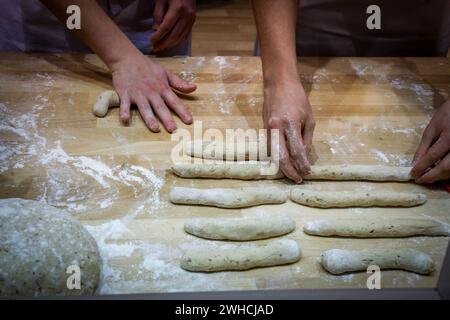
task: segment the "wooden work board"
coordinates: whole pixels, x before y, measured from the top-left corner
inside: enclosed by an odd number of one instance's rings
[[[302,231],[303,223],[315,219],[381,217],[430,217],[446,223],[450,222],[450,195],[438,185],[425,187],[410,183],[334,182],[305,182],[303,187],[321,190],[387,190],[423,192],[430,198],[425,205],[412,208],[373,208],[319,209],[304,207],[289,201],[281,205],[267,205],[244,209],[227,209],[174,205],[168,202],[168,193],[173,186],[187,186],[203,188],[275,185],[288,189],[295,186],[287,180],[255,181],[184,179],[175,176],[170,172],[172,147],[177,144],[167,132],[151,133],[134,110],[130,127],[119,123],[118,108],[111,109],[105,118],[95,118],[90,111],[101,90],[111,89],[111,75],[95,55],[36,55],[0,53],[0,107],[2,115],[0,125],[0,196],[4,198],[17,197],[40,200],[69,211],[85,225],[98,242],[103,260],[102,278],[99,294],[122,293],[222,290],[365,287],[368,275],[364,272],[339,276],[330,275],[320,267],[319,258],[325,250],[335,248],[357,249],[387,247],[412,247],[428,253],[437,264],[437,271],[427,277],[403,271],[382,271],[382,287],[435,287],[448,241],[448,237],[415,237],[399,239],[350,239],[307,236]],[[377,164],[408,166],[433,111],[448,98],[450,90],[450,59],[444,58],[303,58],[298,63],[299,74],[309,97],[317,124],[315,131],[311,161],[316,164]],[[218,217],[229,218],[262,213],[287,214],[298,223],[296,231],[284,237],[298,241],[303,253],[302,259],[294,264],[239,272],[193,273],[179,269],[179,259],[185,249],[211,245],[214,250],[229,246],[230,242],[210,241],[187,235],[183,230],[183,222],[190,217]],[[262,128],[262,79],[260,59],[255,57],[185,57],[157,59],[163,66],[198,85],[197,92],[182,99],[192,112],[196,121],[201,121],[203,129],[237,129]],[[177,118],[177,126],[193,134],[194,126],[183,125]]]

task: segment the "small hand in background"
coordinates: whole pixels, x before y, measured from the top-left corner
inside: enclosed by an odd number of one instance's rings
[[[153,52],[159,52],[172,47],[180,43],[186,39],[190,33],[196,17],[195,0],[157,0],[155,4],[153,29],[157,31],[151,36],[151,41],[153,45]]]
[[[310,104],[301,83],[296,80],[291,83],[284,83],[280,85],[265,88],[264,93],[264,103],[263,118],[266,129],[279,129],[279,143],[275,142],[281,169],[286,176],[297,183],[302,182],[302,178],[310,172],[310,165],[308,159],[308,155],[311,149],[313,133],[315,125]],[[274,145],[274,141],[270,144]]]
[[[441,180],[450,179],[450,99],[437,110],[435,112],[430,122],[424,131],[421,142],[414,156],[414,166],[411,173],[417,183],[432,183]]]
[[[120,98],[120,118],[124,124],[128,124],[130,120],[130,106],[132,103],[136,104],[141,115],[148,128],[154,132],[160,132],[160,127],[156,117],[158,117],[168,132],[173,132],[177,128],[174,120],[171,114],[170,110],[176,113],[185,124],[191,124],[193,120],[192,115],[177,95],[174,90],[184,93],[190,93],[196,90],[196,85],[188,83],[182,80],[177,76],[146,57],[140,52],[133,56],[128,56],[121,61],[112,66],[112,71],[113,85]]]

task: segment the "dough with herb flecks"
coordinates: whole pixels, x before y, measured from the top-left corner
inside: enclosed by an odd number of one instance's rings
[[[224,208],[238,208],[254,206],[264,204],[277,204],[286,202],[288,196],[282,189],[275,187],[269,187],[266,186],[262,187],[223,188],[217,188],[203,189],[179,187],[174,187],[171,191],[169,198],[172,203],[181,204],[199,205],[212,206]]]
[[[391,237],[429,236],[450,236],[450,229],[448,225],[430,219],[414,218],[366,218],[362,219],[358,218],[315,220],[305,223],[303,229],[306,234],[326,237],[333,236],[347,237],[368,238]]]
[[[263,239],[283,235],[293,231],[295,228],[295,222],[288,216],[284,214],[280,215],[276,214],[267,214],[241,218],[197,218],[186,221],[184,226],[184,230],[189,233],[196,236],[209,239],[224,240],[231,240],[242,241]]]
[[[426,202],[427,198],[425,194],[406,192],[384,191],[324,191],[312,190],[301,188],[296,188],[291,190],[290,199],[295,202],[306,206],[322,208],[343,207],[372,207],[376,206],[383,207],[390,207],[394,206],[403,207],[410,207],[420,205]]]
[[[364,271],[371,265],[375,265],[382,269],[396,269],[409,271],[421,274],[429,274],[434,271],[434,264],[431,258],[426,254],[417,250],[409,248],[384,248],[382,249],[369,249],[357,251],[336,249],[332,249],[325,252],[322,256],[321,262],[323,267],[329,272],[333,274],[341,274],[349,272]]]
[[[82,224],[67,213],[56,208],[40,202],[13,198],[0,200],[0,296],[8,297],[19,296],[23,297],[32,296],[94,295],[99,284],[101,268],[101,260],[96,242]],[[80,273],[80,289],[70,290],[67,285],[67,281],[73,285],[69,278],[75,271],[67,268],[71,266],[79,267]]]
[[[224,248],[217,246],[212,246],[207,249],[200,249],[186,251],[180,263],[182,268],[189,271],[204,272],[210,272],[232,270],[247,270],[253,268],[280,265],[297,262],[301,257],[301,251],[296,241],[287,239],[281,239],[277,240],[273,240],[247,244],[238,244],[228,245]]]

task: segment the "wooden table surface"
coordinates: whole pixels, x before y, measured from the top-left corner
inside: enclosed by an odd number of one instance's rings
[[[430,199],[425,205],[413,208],[381,208],[313,209],[288,202],[282,205],[266,205],[241,210],[172,205],[168,201],[168,193],[173,186],[220,187],[275,185],[285,188],[294,187],[289,181],[192,180],[175,177],[170,171],[172,147],[176,144],[166,132],[155,134],[149,132],[135,111],[130,127],[120,125],[117,109],[112,109],[105,118],[95,118],[90,111],[100,91],[111,88],[110,74],[94,55],[30,55],[1,53],[0,58],[0,192],[1,198],[16,197],[40,200],[68,210],[85,224],[99,243],[103,259],[103,276],[100,293],[113,293],[285,288],[320,288],[365,287],[368,274],[364,273],[335,276],[326,273],[318,263],[321,252],[333,248],[414,247],[431,255],[439,270],[448,241],[446,237],[417,237],[401,239],[354,239],[313,237],[303,234],[302,227],[306,221],[330,217],[430,217],[446,223],[450,222],[450,195],[437,186],[428,188],[410,183],[331,182],[306,182],[304,188],[351,190],[359,189],[406,190],[425,192]],[[422,133],[434,109],[448,97],[450,90],[450,60],[445,58],[346,58],[324,59],[306,58],[299,61],[300,76],[309,96],[317,123],[311,160],[317,164],[382,164],[406,166],[410,163]],[[262,212],[273,214],[286,213],[297,222],[297,230],[285,237],[298,241],[304,257],[296,264],[240,272],[190,273],[179,268],[179,259],[184,249],[211,245],[215,251],[230,243],[204,240],[185,234],[182,227],[185,219],[192,217],[220,217],[227,218],[252,215]],[[158,59],[161,64],[198,85],[198,90],[185,102],[197,120],[202,122],[203,129],[216,128],[224,132],[228,128],[260,128],[262,103],[261,66],[258,58],[220,57]],[[440,271],[428,277],[402,271],[382,271],[382,287],[434,287]],[[178,126],[193,133],[193,126],[182,125],[177,119]]]

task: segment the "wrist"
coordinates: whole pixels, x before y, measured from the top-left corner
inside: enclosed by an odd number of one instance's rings
[[[273,94],[282,94],[284,95],[294,91],[298,95],[306,97],[306,93],[300,80],[298,76],[296,77],[285,77],[274,79],[270,81],[264,82],[264,95]]]
[[[128,66],[131,64],[140,63],[145,57],[140,51],[133,47],[123,51],[118,54],[104,59],[105,63],[112,72],[114,72],[120,69],[124,66]]]
[[[296,65],[290,68],[276,68],[278,67],[270,68],[265,68],[263,75],[264,87],[275,87],[287,84],[298,84],[300,80],[297,71]]]

